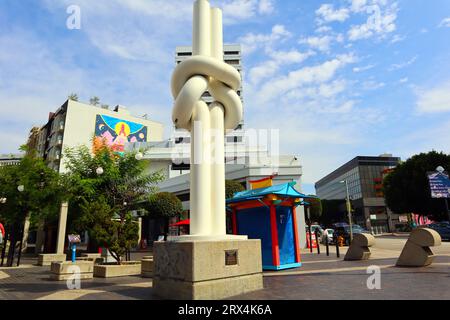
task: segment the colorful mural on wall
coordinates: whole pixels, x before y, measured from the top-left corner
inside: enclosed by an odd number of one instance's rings
[[[125,152],[125,146],[127,142],[133,143],[138,142],[147,142],[147,138],[148,130],[146,126],[132,122],[103,115],[97,115],[96,120],[95,136],[94,145],[102,142],[109,146],[114,152],[121,153]]]

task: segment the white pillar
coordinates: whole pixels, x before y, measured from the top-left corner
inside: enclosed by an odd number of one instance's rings
[[[210,235],[212,231],[211,228],[211,199],[209,195],[211,191],[211,177],[210,154],[211,148],[209,139],[210,121],[210,116],[209,109],[205,102],[199,101],[196,105],[193,113],[191,134],[192,139],[191,148],[191,161],[190,204],[191,217],[190,235]]]
[[[62,203],[60,211],[58,226],[57,241],[56,253],[59,254],[64,254],[64,250],[65,238],[67,219],[68,211],[68,203],[67,202],[63,203]]]
[[[209,2],[206,0],[197,0],[194,5],[193,30],[193,56],[198,55],[211,56],[211,49],[210,45],[211,41],[211,10]]]
[[[213,212],[212,223],[212,231],[214,235],[226,235],[225,180],[225,165],[224,161],[225,155],[225,137],[224,119],[225,117],[224,108],[219,102],[215,102],[210,106],[211,128],[211,141],[212,149],[211,182],[212,214]],[[218,60],[223,61],[223,34],[222,11],[216,7],[211,10],[211,56]],[[211,81],[215,81],[213,78]]]

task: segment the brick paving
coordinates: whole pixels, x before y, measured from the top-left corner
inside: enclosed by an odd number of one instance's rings
[[[310,254],[308,250],[303,250],[302,254],[303,264],[302,268],[277,272],[264,272],[265,289],[255,292],[231,298],[237,300],[305,300],[330,299],[334,300],[383,299],[407,299],[411,300],[450,299],[450,243],[444,243],[441,247],[433,249],[437,256],[433,265],[425,268],[398,268],[394,266],[405,240],[394,237],[377,238],[377,247],[372,249],[372,257],[370,261],[352,262],[342,261],[347,248],[341,248],[341,256],[338,260],[332,247],[328,258],[325,254],[325,248],[322,248],[322,255]],[[139,277],[130,277],[107,279],[95,278],[91,280],[83,280],[81,290],[67,290],[66,282],[56,282],[49,280],[49,267],[34,267],[35,259],[23,258],[24,265],[19,268],[0,268],[0,299],[25,300],[35,299],[96,300],[155,300],[152,290],[152,280]],[[367,267],[374,265],[379,266],[381,270],[381,290],[368,290],[366,283],[368,278]],[[132,258],[137,259],[149,253],[137,253]]]

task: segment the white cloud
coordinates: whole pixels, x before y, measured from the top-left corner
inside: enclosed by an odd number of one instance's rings
[[[353,68],[353,72],[358,73],[366,71],[374,68],[376,66],[372,64],[369,65],[361,67],[355,67]]]
[[[450,29],[450,17],[443,19],[439,25],[439,27],[449,27]]]
[[[341,55],[333,59],[312,67],[304,67],[290,72],[286,75],[271,79],[272,80],[261,87],[260,91],[259,100],[263,102],[267,102],[284,95],[293,90],[299,90],[302,86],[309,85],[319,85],[327,82],[333,79],[337,71],[349,64],[355,62],[355,58],[351,53],[346,55]]]
[[[389,71],[394,71],[402,69],[407,67],[411,65],[417,61],[418,57],[419,56],[416,56],[407,61],[402,63],[390,65],[392,66],[389,69]]]
[[[326,33],[332,31],[332,28],[328,26],[322,25],[324,26],[321,26],[314,31],[317,33]]]
[[[328,52],[330,49],[331,42],[335,39],[331,36],[326,35],[328,36],[318,37],[311,37],[305,38],[300,40],[300,43],[309,45],[311,48],[320,50],[321,51]]]
[[[407,77],[400,79],[399,82],[401,84],[408,83],[409,82],[409,78]]]
[[[394,35],[392,39],[391,38],[391,43],[395,43],[400,42],[406,39],[406,37],[404,36],[398,35]]]
[[[420,113],[429,113],[450,112],[450,81],[433,88],[426,90],[422,90],[418,93],[417,110]]]
[[[224,18],[224,22],[228,24],[236,23],[241,20],[245,20],[253,18],[259,15],[264,15],[271,14],[274,10],[274,5],[273,0],[229,0],[227,1],[217,1],[217,6],[223,9]]]
[[[386,0],[374,0],[372,5],[362,5],[362,1],[357,7],[358,12],[366,12],[369,16],[365,24],[357,25],[352,25],[348,33],[349,40],[353,41],[370,38],[376,36],[382,38],[396,30],[396,23],[398,7],[396,2],[392,3],[388,6]]]
[[[365,10],[367,4],[367,0],[350,0],[351,2],[351,8],[350,6],[351,11],[356,12],[361,12],[364,10]]]
[[[258,10],[260,14],[269,14],[273,12],[274,10],[274,5],[272,0],[260,0],[259,3],[259,8]]]
[[[256,85],[263,80],[268,78],[274,75],[283,66],[301,63],[309,57],[315,53],[311,52],[302,53],[296,50],[292,50],[290,51],[273,51],[268,54],[271,58],[271,59],[260,64],[255,67],[251,68],[249,74],[249,78],[252,85]]]
[[[376,90],[382,88],[386,86],[386,84],[382,82],[378,82],[373,80],[367,80],[369,81],[364,81],[362,84],[363,89],[366,90]]]
[[[242,45],[243,55],[249,55],[259,48],[270,48],[274,42],[284,40],[289,38],[293,35],[288,31],[286,30],[285,26],[281,25],[275,25],[272,29],[270,34],[259,34],[249,33],[244,36],[239,38],[238,41]]]
[[[333,5],[331,4],[322,4],[318,10],[316,12],[317,20],[319,24],[332,22],[336,21],[340,22],[344,22],[346,20],[350,17],[349,12],[350,11],[346,8],[337,9],[335,10]]]

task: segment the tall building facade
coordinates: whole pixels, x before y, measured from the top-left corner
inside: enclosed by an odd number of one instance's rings
[[[385,175],[399,164],[401,159],[388,154],[376,157],[368,156],[358,156],[329,174],[315,184],[316,192],[318,197],[324,200],[341,200],[346,199],[346,188],[342,181],[347,180],[349,188],[349,194],[354,212],[353,217],[355,223],[372,230],[384,232],[392,232],[402,224],[399,220],[399,215],[393,214],[386,205],[384,196],[382,190],[382,182]]]
[[[66,149],[83,145],[94,148],[97,140],[105,141],[116,152],[124,152],[127,143],[161,141],[163,138],[163,124],[149,120],[145,118],[132,116],[130,112],[124,106],[117,106],[112,110],[102,108],[68,99],[60,108],[49,114],[48,122],[40,128],[39,133],[35,138],[36,133],[33,134],[33,142],[39,155],[47,162],[48,166],[59,172],[65,171],[64,160],[64,153]]]
[[[224,45],[224,61],[238,70],[242,78],[242,72],[243,68],[242,63],[242,53],[241,46],[237,44]],[[243,128],[244,126],[244,120],[238,125],[235,131],[227,135],[226,140],[227,144],[239,143],[243,142],[244,136]],[[192,46],[180,46],[176,48],[175,61],[177,65],[192,56]],[[177,143],[185,143],[190,144],[190,136],[186,131],[178,130],[175,133]],[[209,92],[204,92],[202,99],[209,105],[213,102],[213,98]],[[243,92],[243,88],[241,83],[241,86],[237,92],[244,106]],[[244,115],[245,113],[245,107],[244,109]]]

